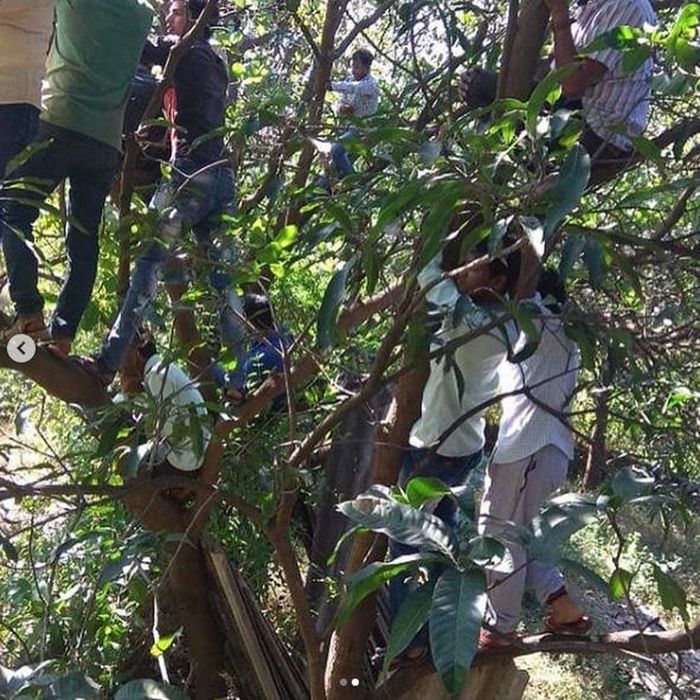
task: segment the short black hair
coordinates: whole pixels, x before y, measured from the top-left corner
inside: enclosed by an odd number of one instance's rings
[[[187,5],[190,17],[194,21],[196,21],[204,10],[207,4],[207,0],[187,0]],[[211,33],[210,26],[217,25],[220,21],[218,0],[214,0],[214,10],[210,19],[205,28],[205,35],[209,36]]]
[[[357,50],[352,54],[351,59],[357,59],[364,65],[368,68],[370,68],[374,59],[374,55],[367,49],[362,48]]]
[[[538,285],[537,290],[543,298],[552,297],[556,300],[556,303],[548,303],[547,307],[557,312],[561,312],[561,305],[565,304],[567,299],[566,289],[563,280],[557,271],[554,268],[548,267],[542,270]]]
[[[244,295],[243,304],[243,309],[246,319],[256,327],[262,330],[274,330],[275,325],[270,304],[266,295],[249,292]]]
[[[501,275],[506,275],[506,289],[511,296],[514,292],[520,276],[521,262],[521,249],[518,248],[504,255],[500,255],[489,261],[488,265],[490,273],[494,276]],[[482,255],[494,255],[495,253],[489,250],[489,240],[488,238],[480,240],[473,250]],[[501,249],[505,249],[511,247],[517,242],[517,238],[510,233],[506,233],[501,242]]]

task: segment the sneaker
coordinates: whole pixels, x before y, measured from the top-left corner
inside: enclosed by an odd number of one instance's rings
[[[105,366],[99,358],[92,357],[70,356],[68,359],[73,363],[79,366],[81,370],[98,380],[104,389],[108,388],[114,379],[116,373]]]
[[[40,312],[32,314],[18,314],[11,325],[0,332],[0,341],[6,343],[14,336],[20,334],[26,334],[38,343],[47,341],[50,337],[49,333],[44,321],[43,314]]]

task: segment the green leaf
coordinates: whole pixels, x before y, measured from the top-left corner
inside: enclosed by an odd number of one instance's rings
[[[404,651],[426,623],[429,617],[436,580],[432,579],[409,593],[397,612],[392,622],[384,660],[383,672],[386,673],[393,659]]]
[[[384,584],[396,576],[402,574],[424,562],[434,561],[435,557],[420,553],[401,556],[388,562],[375,562],[364,567],[346,578],[347,594],[344,598],[336,616],[336,623],[338,627],[344,625],[358,605],[368,596]]]
[[[609,595],[614,600],[620,600],[626,597],[630,592],[632,580],[634,575],[630,572],[622,568],[618,568],[613,573],[610,579],[609,586]]]
[[[331,349],[337,341],[337,320],[341,305],[345,298],[347,278],[355,262],[354,256],[339,270],[334,273],[325,291],[317,321],[317,344],[320,351],[324,353]]]
[[[690,617],[687,605],[687,597],[685,592],[681,585],[669,574],[663,571],[655,562],[653,565],[653,576],[656,582],[659,595],[664,609],[669,610],[677,609],[681,617],[687,625],[690,621]]]
[[[528,132],[533,139],[537,134],[537,122],[540,114],[545,103],[554,104],[561,93],[561,79],[572,73],[578,68],[575,63],[551,71],[543,80],[539,82],[529,98],[527,105],[527,112],[526,123]]]
[[[5,553],[6,557],[10,560],[16,562],[19,560],[19,556],[18,552],[16,548],[10,540],[4,536],[0,534],[0,545]]]
[[[545,239],[549,239],[562,219],[577,206],[588,183],[591,165],[589,155],[580,144],[576,144],[568,153],[550,196],[551,204],[545,218],[544,229]]]
[[[435,588],[429,622],[430,644],[434,664],[447,691],[452,694],[456,694],[462,689],[477,648],[478,639],[486,605],[486,584],[485,573],[481,570],[470,570],[462,572],[454,569],[449,569],[440,576]]]
[[[480,567],[489,566],[496,566],[503,560],[506,555],[506,547],[502,542],[492,537],[478,535],[469,542],[468,556],[470,560]]]
[[[451,489],[439,479],[434,477],[414,477],[408,483],[405,490],[409,504],[415,508],[420,509],[429,501],[451,495]]]
[[[530,556],[546,564],[556,565],[561,555],[562,544],[576,532],[595,520],[598,514],[596,502],[591,498],[574,494],[566,494],[550,500],[550,505],[538,516],[533,521],[534,538],[528,547]]]
[[[291,246],[295,241],[299,232],[297,225],[288,225],[283,227],[278,236],[272,241],[281,248],[285,248]]]
[[[58,700],[87,700],[100,697],[100,686],[93,680],[89,677],[79,672],[72,672],[50,684],[47,691],[47,697]]]
[[[161,684],[149,679],[138,679],[130,682],[120,688],[114,696],[114,700],[188,700],[188,696],[184,691],[171,685]]]
[[[336,508],[342,513],[355,522],[374,531],[379,532],[405,544],[437,551],[453,559],[459,550],[454,532],[440,518],[388,499],[365,493],[350,501],[340,503]]]
[[[589,236],[583,251],[583,258],[587,268],[591,285],[595,289],[599,288],[605,273],[604,250],[600,240]]]
[[[544,231],[542,223],[536,217],[530,216],[520,216],[519,220],[522,227],[527,236],[531,246],[539,258],[543,256],[545,249]]]
[[[454,216],[464,196],[464,187],[462,183],[448,180],[440,183],[431,189],[425,200],[428,211],[422,222],[421,233],[422,238],[421,265],[425,266],[443,248],[448,227]]]
[[[152,644],[150,651],[150,654],[154,657],[158,657],[164,654],[172,645],[176,639],[180,636],[182,629],[179,629],[170,635],[162,636]]]
[[[559,268],[559,273],[563,280],[566,280],[573,269],[574,265],[581,255],[586,245],[586,238],[579,234],[573,234],[568,236],[562,250]]]
[[[647,495],[654,489],[655,479],[644,470],[633,467],[624,467],[617,471],[612,480],[611,487],[613,494],[625,502],[637,497]]]
[[[580,562],[563,556],[560,561],[560,565],[566,573],[572,574],[580,577],[593,588],[605,593],[606,595],[610,594],[609,582],[604,579],[597,573],[587,566]]]

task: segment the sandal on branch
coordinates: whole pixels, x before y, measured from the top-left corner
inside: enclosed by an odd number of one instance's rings
[[[582,615],[577,619],[573,621],[563,623],[554,621],[552,615],[543,617],[543,621],[546,631],[557,634],[580,635],[584,635],[592,628],[592,621],[590,617]]]
[[[509,650],[516,646],[521,641],[522,637],[514,632],[500,632],[496,630],[490,630],[482,627],[479,634],[478,651],[488,653]]]

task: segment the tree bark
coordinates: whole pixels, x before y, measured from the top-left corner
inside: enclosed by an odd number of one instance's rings
[[[595,422],[591,437],[591,441],[586,464],[582,486],[585,491],[590,491],[596,488],[604,479],[606,475],[606,438],[609,416],[609,401],[611,393],[611,389],[605,388],[599,390],[595,397]]]

